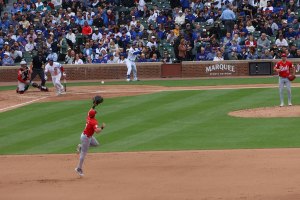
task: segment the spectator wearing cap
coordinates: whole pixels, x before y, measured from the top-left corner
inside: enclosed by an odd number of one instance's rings
[[[98,28],[95,28],[93,34],[92,33],[92,38],[94,41],[98,41],[98,40],[102,39],[102,35]]]
[[[223,22],[227,32],[232,33],[233,28],[236,18],[236,16],[234,12],[232,11],[231,4],[227,4],[226,7],[226,8],[222,13],[220,17],[220,18]]]
[[[14,61],[11,57],[9,52],[4,52],[4,58],[2,60],[2,65],[5,66],[14,66]]]
[[[175,17],[175,23],[179,25],[181,25],[185,23],[185,15],[182,11],[181,9],[178,13],[178,16]]]
[[[130,26],[130,27],[134,26],[134,28],[137,24],[136,17],[134,15],[131,17]]]
[[[58,61],[58,57],[57,53],[52,50],[52,48],[49,48],[48,50],[48,54],[46,58],[47,62],[49,59],[50,58],[52,58],[54,62],[57,62]]]
[[[156,37],[152,35],[151,38],[146,45],[147,46],[151,48],[152,48],[152,46],[158,47],[157,46],[157,44]]]

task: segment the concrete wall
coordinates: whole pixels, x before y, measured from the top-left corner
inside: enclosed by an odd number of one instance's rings
[[[212,61],[190,62],[184,62],[181,64],[173,64],[151,63],[137,63],[138,75],[139,79],[148,78],[175,77],[189,78],[190,77],[213,77],[236,76],[249,76],[249,61],[239,61],[228,61],[216,62]],[[115,79],[123,79],[125,80],[127,69],[125,64],[94,64],[90,65],[63,65],[67,74],[67,78],[70,80],[92,80]],[[18,66],[0,66],[0,82],[9,82],[16,81]],[[300,59],[290,59],[295,65],[297,69],[297,74],[300,74]],[[271,68],[272,68],[278,60],[254,60],[255,63],[267,62],[271,63]],[[272,69],[271,70],[271,76],[274,73]]]

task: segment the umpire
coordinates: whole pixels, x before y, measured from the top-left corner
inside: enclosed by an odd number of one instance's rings
[[[31,75],[30,84],[36,76],[36,75],[40,75],[39,76],[41,80],[40,90],[43,91],[48,91],[47,87],[45,85],[46,82],[45,77],[43,66],[46,62],[46,59],[42,52],[37,52],[39,53],[35,56],[33,58],[30,68],[32,72]]]

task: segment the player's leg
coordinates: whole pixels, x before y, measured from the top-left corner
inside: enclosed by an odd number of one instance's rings
[[[285,83],[287,89],[288,99],[288,105],[291,106],[292,104],[291,97],[292,99],[291,86],[291,82],[288,80],[286,80]]]
[[[90,146],[94,147],[99,146],[99,143],[95,137],[92,137],[91,139]]]
[[[32,82],[38,73],[37,70],[33,69],[31,75],[30,82]]]
[[[55,85],[57,95],[59,95],[63,93],[64,92],[64,88],[62,84],[60,82],[61,75],[57,75],[55,76],[54,87]]]
[[[82,132],[81,137],[81,150],[80,155],[79,162],[77,166],[77,168],[82,169],[85,157],[86,157],[90,144],[91,140],[91,138],[89,138],[84,134]]]
[[[40,90],[43,91],[48,91],[48,89],[45,85],[46,81],[45,79],[45,75],[43,70],[39,70],[38,73],[39,76],[41,80]]]
[[[139,80],[138,79],[137,74],[137,70],[136,63],[132,62],[132,68],[134,80],[135,81]]]
[[[128,60],[124,63],[126,63],[127,69],[127,73],[126,76],[127,74],[126,80],[129,81],[130,81],[130,76],[132,68],[131,61]]]
[[[281,77],[279,77],[279,88],[280,102],[280,106],[284,106],[283,92],[284,84],[284,79]]]
[[[18,80],[18,84],[16,92],[19,94],[23,94],[26,90],[25,89],[26,84],[19,81]]]

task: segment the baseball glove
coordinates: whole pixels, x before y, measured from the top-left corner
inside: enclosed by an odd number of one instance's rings
[[[93,109],[98,105],[104,102],[102,101],[104,100],[103,97],[97,95],[97,97],[96,95],[93,99]]]
[[[289,75],[288,78],[291,82],[292,81],[297,77],[294,75]]]

